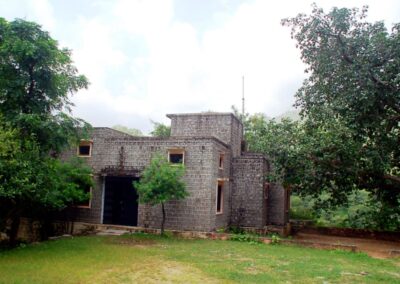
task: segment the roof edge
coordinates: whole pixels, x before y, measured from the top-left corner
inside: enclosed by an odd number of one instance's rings
[[[230,112],[202,112],[198,113],[180,113],[170,114],[166,114],[166,118],[167,117],[171,119],[175,117],[179,117],[180,116],[184,117],[191,116],[230,116],[237,120],[239,123],[243,125],[243,124],[241,121],[234,113]]]

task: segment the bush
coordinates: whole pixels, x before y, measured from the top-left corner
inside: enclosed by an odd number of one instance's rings
[[[233,234],[230,238],[231,241],[246,242],[252,244],[257,244],[261,242],[259,242],[259,238],[258,236],[246,233],[242,234]]]

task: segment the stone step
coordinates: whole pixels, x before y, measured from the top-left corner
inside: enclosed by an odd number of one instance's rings
[[[96,235],[105,236],[110,236],[108,235],[115,236],[119,236],[130,232],[126,230],[109,229],[105,229],[107,230],[101,230],[96,233]]]

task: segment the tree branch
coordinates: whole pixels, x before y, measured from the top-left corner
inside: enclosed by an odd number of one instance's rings
[[[392,175],[387,174],[383,176],[384,179],[392,181],[396,183],[400,184],[400,177]]]

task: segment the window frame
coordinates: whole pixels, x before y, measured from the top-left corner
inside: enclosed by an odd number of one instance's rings
[[[224,213],[224,184],[225,184],[224,180],[220,179],[217,180],[216,191],[216,215],[220,215]],[[221,188],[220,193],[220,209],[218,212],[218,195],[219,187]]]
[[[91,186],[89,189],[89,197],[88,204],[86,205],[77,205],[74,207],[78,208],[91,209],[92,201],[92,192],[93,188]]]
[[[222,170],[224,169],[225,153],[222,153],[222,151],[219,155],[219,169]]]
[[[185,149],[179,148],[170,148],[172,149],[168,149],[168,163],[170,163],[172,165],[185,165]],[[182,154],[182,163],[172,163],[170,159],[170,155],[172,154]]]
[[[80,157],[91,157],[92,155],[93,141],[91,140],[81,140],[78,145],[77,148],[77,156]],[[87,155],[82,155],[80,151],[80,147],[83,146],[89,146],[89,154]]]

